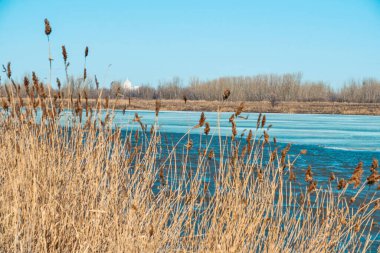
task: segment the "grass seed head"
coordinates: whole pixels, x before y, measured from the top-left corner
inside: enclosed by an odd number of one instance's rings
[[[257,121],[256,129],[258,129],[260,125],[261,121],[262,113],[259,113],[259,115]]]
[[[250,143],[253,137],[253,133],[252,130],[249,130],[249,132],[247,136],[247,140],[246,138],[247,143]]]
[[[26,75],[24,78],[24,82],[23,82],[25,89],[27,92],[27,94],[29,90],[29,86],[30,82],[28,77]]]
[[[337,189],[340,190],[344,189],[347,185],[347,181],[344,179],[340,179],[337,186]]]
[[[237,108],[235,111],[235,115],[236,117],[240,115],[242,112],[244,108],[244,102],[241,102],[241,103]]]
[[[370,176],[368,177],[367,178],[367,183],[368,185],[372,185],[378,182],[379,182],[380,178],[380,176],[376,170],[373,170]]]
[[[334,173],[335,172],[331,172],[329,178],[329,182],[334,181],[336,177]]]
[[[52,28],[51,28],[49,20],[48,20],[46,17],[44,21],[45,25],[45,33],[48,37],[51,33],[52,31]]]
[[[61,83],[59,78],[56,79],[58,89],[60,90],[61,88]]]
[[[315,181],[311,181],[307,190],[308,192],[309,193],[310,193],[316,190],[317,186],[317,182]]]
[[[35,72],[32,72],[32,79],[34,88],[38,91],[39,87],[39,80]]]
[[[211,159],[215,157],[215,155],[213,150],[212,148],[209,152],[208,157],[208,159]]]
[[[348,181],[349,184],[354,184],[354,188],[356,188],[361,184],[361,180],[363,172],[363,162],[359,162],[353,173],[351,177]]]
[[[371,172],[372,172],[378,168],[378,160],[374,158],[373,159],[371,166],[370,170],[371,168]]]
[[[313,180],[313,175],[311,166],[309,164],[307,171],[306,169],[305,177],[305,181],[308,182],[312,182]]]
[[[185,144],[186,149],[189,150],[193,147],[193,142],[190,138],[187,143],[188,144]]]
[[[210,130],[210,125],[207,121],[205,124],[204,132],[207,136],[209,134]]]
[[[267,143],[265,144],[269,143],[269,135],[265,130],[264,133],[264,143]]]
[[[223,95],[223,101],[227,100],[231,94],[231,91],[229,89],[225,89]]]
[[[68,54],[67,56],[67,51],[65,45],[62,45],[62,55],[64,60],[65,66],[67,64]]]
[[[7,64],[6,73],[8,78],[10,79],[12,75],[11,67],[11,63],[9,61]]]
[[[289,172],[289,181],[295,181],[296,179],[296,175],[294,171],[292,170],[294,169],[290,169]]]
[[[261,125],[262,129],[265,125],[266,121],[266,115],[264,115],[262,119]]]
[[[88,46],[86,46],[85,51],[85,58],[89,57],[88,56],[89,50]]]

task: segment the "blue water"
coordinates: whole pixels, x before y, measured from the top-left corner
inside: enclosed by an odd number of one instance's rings
[[[330,172],[334,172],[338,178],[349,177],[358,163],[363,162],[365,171],[363,178],[370,174],[369,169],[373,158],[380,159],[380,116],[301,114],[281,114],[267,113],[266,118],[266,126],[273,125],[268,132],[271,138],[275,137],[280,146],[291,143],[292,147],[290,155],[294,157],[303,149],[308,150],[307,154],[300,157],[296,165],[305,170],[308,165],[312,165],[315,176],[322,182],[327,182]],[[190,129],[197,124],[201,113],[195,112],[164,111],[159,113],[158,122],[160,132],[172,139],[177,140]],[[220,132],[221,136],[231,136],[231,124],[228,119],[234,112],[223,112],[219,114],[215,112],[205,112],[206,121],[210,123],[211,129],[210,134],[216,140]],[[119,127],[132,130],[140,127],[139,123],[133,122],[135,111],[128,111],[124,114],[120,111],[115,111],[113,123]],[[239,118],[236,119],[238,134],[245,133],[244,139],[251,128],[255,132],[258,117],[258,113],[242,113],[244,117],[248,116],[247,120]],[[152,111],[137,111],[139,116],[144,124],[148,126],[154,124],[156,114]],[[196,146],[199,133],[203,133],[203,129],[194,129],[189,133],[194,135],[193,141]],[[259,130],[259,136],[264,131]],[[218,128],[218,116],[220,126]]]
[[[318,188],[328,184],[330,172],[334,172],[337,178],[349,179],[358,162],[362,161],[364,165],[363,182],[370,174],[370,166],[374,157],[380,160],[380,116],[338,115],[292,114],[279,114],[267,113],[266,118],[266,127],[259,129],[257,137],[260,137],[267,126],[272,125],[268,132],[272,141],[275,136],[279,150],[289,143],[293,144],[289,153],[291,158],[295,158],[301,150],[306,149],[308,153],[299,157],[294,167],[300,187],[305,187],[304,174],[309,164],[313,167],[314,179],[318,181]],[[190,136],[184,139],[176,152],[178,158],[187,152],[183,147],[189,137],[193,139],[194,145],[190,155],[197,157],[200,146],[200,133],[202,137],[202,143],[208,142],[218,155],[219,146],[219,134],[224,139],[231,134],[231,124],[228,119],[234,112],[227,112],[219,113],[213,112],[205,112],[206,122],[210,123],[211,130],[209,136],[203,135],[203,128],[189,130],[198,123],[201,112],[181,112],[175,111],[167,112],[159,112],[158,122],[159,131],[167,144],[173,145],[185,134],[189,132]],[[140,129],[140,124],[133,121],[136,111],[128,111],[124,114],[120,111],[114,111],[113,124],[124,130],[133,130]],[[237,138],[245,139],[250,129],[255,132],[257,123],[258,113],[243,113],[244,118],[248,115],[248,119],[235,118],[238,132]],[[156,118],[154,111],[137,111],[142,122],[147,125],[148,133],[151,125],[155,123]],[[380,230],[380,215],[378,211],[374,216],[375,222],[373,234],[375,242],[370,249],[376,249],[380,243],[380,238],[376,237],[376,233]],[[356,202],[360,203],[367,198],[359,195]],[[355,191],[350,187],[346,193],[353,195]],[[377,192],[374,188],[367,191]],[[270,149],[276,148],[272,143]]]
[[[324,149],[362,152],[362,154],[380,154],[380,116],[338,115],[292,114],[278,114],[266,113],[267,122],[266,126],[272,124],[270,131],[271,137],[276,137],[278,142],[305,145],[312,147],[320,147]],[[193,126],[197,124],[200,116],[200,112],[182,112],[172,111],[170,112],[160,112],[158,120],[161,132],[170,133],[186,133]],[[124,116],[121,111],[115,111],[114,123],[119,126],[129,128],[139,127],[139,125],[132,122],[135,111],[127,111]],[[258,113],[243,113],[242,116],[248,116],[247,120],[238,118],[236,121],[239,133],[241,133],[246,129],[255,129]],[[228,120],[233,112],[224,112],[220,114],[220,129],[222,136],[231,135],[231,125]],[[218,118],[218,113],[214,112],[205,112],[206,119],[211,125],[211,133],[218,134],[217,124]],[[155,115],[153,111],[139,111],[138,113],[144,124],[150,125],[154,123]],[[191,133],[200,133],[195,130]]]

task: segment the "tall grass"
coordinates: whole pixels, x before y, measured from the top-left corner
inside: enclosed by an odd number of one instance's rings
[[[256,129],[252,129],[245,140],[237,138],[236,125],[245,105],[240,105],[231,117],[231,136],[226,139],[210,134],[210,126],[203,113],[181,142],[166,145],[159,131],[160,100],[156,102],[156,122],[150,132],[136,112],[135,121],[140,127],[137,131],[129,132],[112,126],[113,111],[108,99],[103,99],[100,90],[95,109],[87,104],[80,93],[68,109],[64,110],[64,97],[59,91],[50,97],[34,73],[32,86],[28,80],[23,82],[29,97],[26,104],[16,87],[7,86],[8,96],[3,102],[0,120],[0,252],[153,252],[157,251],[280,252],[354,252],[367,250],[373,242],[370,233],[373,223],[373,216],[380,205],[376,195],[369,195],[359,208],[353,208],[346,192],[352,180],[358,188],[356,195],[360,194],[368,182],[378,183],[376,162],[371,169],[374,176],[365,182],[361,180],[361,167],[356,169],[352,178],[342,186],[339,192],[335,190],[338,179],[333,178],[329,185],[318,186],[311,169],[307,170],[307,186],[296,191],[294,186],[293,161],[289,160],[290,145],[278,152],[269,135],[270,126],[266,127],[266,117],[260,115]],[[199,130],[200,139],[199,154],[195,157],[189,154],[195,147],[189,133]],[[219,140],[219,150],[209,149],[212,138]],[[205,134],[209,138],[201,139]]]

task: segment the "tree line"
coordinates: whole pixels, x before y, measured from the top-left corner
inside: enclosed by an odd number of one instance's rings
[[[355,79],[345,83],[341,88],[335,89],[328,84],[322,81],[317,82],[303,81],[300,72],[280,75],[276,74],[270,74],[250,76],[228,77],[223,77],[211,80],[202,80],[198,78],[192,78],[186,86],[181,79],[176,77],[168,81],[162,81],[155,87],[148,84],[140,85],[138,89],[124,89],[121,81],[114,81],[107,87],[101,89],[103,97],[117,98],[115,97],[150,99],[173,99],[202,100],[213,101],[222,99],[222,94],[226,89],[230,90],[231,94],[228,99],[234,101],[271,101],[274,106],[276,102],[285,101],[319,101],[369,103],[380,103],[380,81],[370,78],[359,81]],[[84,79],[71,77],[61,87],[62,94],[70,94],[75,97],[79,94],[85,93],[88,98],[96,98],[99,94],[99,88],[91,78]],[[0,92],[3,97],[5,94],[5,82],[1,86]]]

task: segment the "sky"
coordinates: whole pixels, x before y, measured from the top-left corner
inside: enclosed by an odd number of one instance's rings
[[[226,76],[247,76],[273,73],[277,74],[302,72],[304,81],[325,81],[333,87],[340,87],[347,81],[353,79],[358,80],[368,77],[380,78],[380,0],[330,0],[308,1],[300,0],[232,1],[220,0],[216,1],[196,0],[181,1],[171,0],[149,1],[145,0],[131,1],[114,0],[104,1],[80,1],[74,0],[54,1],[32,0],[0,0],[0,64],[12,63],[13,75],[18,80],[35,70],[42,79],[49,76],[48,43],[44,31],[44,19],[49,18],[53,30],[50,37],[53,60],[53,77],[65,78],[61,47],[65,45],[68,51],[70,65],[69,73],[76,76],[82,75],[83,71],[85,46],[89,46],[89,56],[87,62],[87,72],[89,76],[97,75],[102,85],[106,86],[113,80],[124,80],[128,78],[135,84],[146,84],[157,85],[160,81],[169,80],[175,76],[182,78],[185,83],[193,77],[198,77],[205,80]]]

